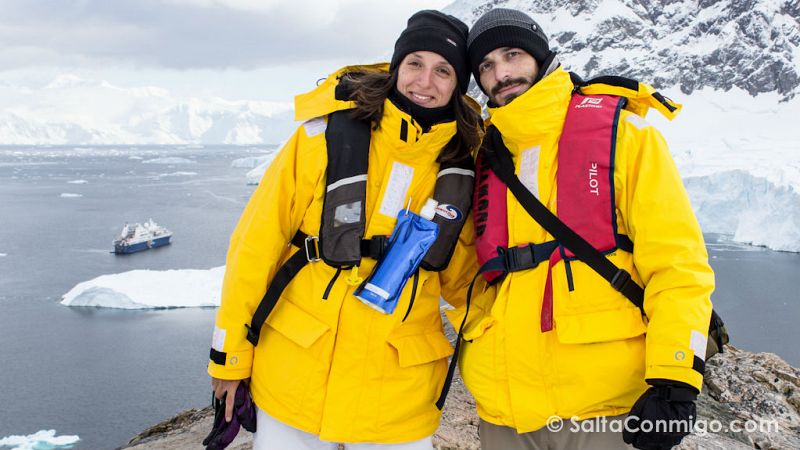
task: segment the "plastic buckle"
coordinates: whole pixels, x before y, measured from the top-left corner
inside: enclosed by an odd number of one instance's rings
[[[386,248],[387,236],[383,235],[374,235],[369,241],[369,256],[377,261],[381,259]]]
[[[305,243],[304,248],[305,246],[306,257],[308,262],[317,262],[321,260],[319,256],[319,249],[318,244],[319,238],[316,236],[309,236],[305,238]],[[309,242],[314,240],[315,244],[313,246],[314,252],[313,250],[314,255],[312,258],[311,253],[309,250]]]
[[[519,265],[518,260],[516,253],[517,247],[509,247],[511,248],[506,248],[502,254],[504,258],[505,267],[507,272],[513,272],[517,271]]]
[[[611,284],[617,291],[622,292],[627,286],[631,279],[631,275],[626,271],[622,269],[619,269],[616,274],[612,277]]]

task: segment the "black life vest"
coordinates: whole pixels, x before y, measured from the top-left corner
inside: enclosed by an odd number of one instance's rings
[[[286,287],[293,278],[306,264],[321,261],[338,269],[323,295],[324,300],[342,269],[358,267],[362,257],[380,258],[387,240],[387,236],[376,236],[364,240],[366,194],[370,139],[370,123],[350,118],[351,110],[331,112],[327,117],[326,138],[328,162],[326,172],[326,190],[319,236],[308,236],[299,229],[291,241],[298,249],[278,270],[256,310],[248,329],[247,338],[255,347],[258,343],[261,328]],[[470,157],[456,162],[441,163],[433,196],[439,203],[433,221],[439,225],[439,235],[421,263],[421,268],[431,271],[441,271],[447,267],[454,251],[460,233],[471,209],[474,180],[474,163]]]

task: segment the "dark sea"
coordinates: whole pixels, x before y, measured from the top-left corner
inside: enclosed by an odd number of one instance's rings
[[[207,269],[223,265],[229,237],[254,187],[245,183],[247,169],[230,166],[235,159],[268,154],[272,147],[112,147],[0,147],[0,385],[4,390],[0,412],[0,437],[32,434],[40,430],[56,429],[57,435],[79,435],[78,449],[118,448],[142,430],[185,409],[208,406],[211,396],[206,367],[215,309],[202,308],[135,311],[60,306],[61,296],[79,283],[103,275],[138,269]],[[800,367],[800,301],[800,256],[733,243],[726,236],[708,235],[707,242],[718,285],[712,298],[716,308],[728,324],[733,344],[748,350],[774,352]],[[111,243],[126,222],[141,222],[151,218],[175,232],[172,245],[127,256],[113,256]],[[160,158],[162,163],[145,163]]]

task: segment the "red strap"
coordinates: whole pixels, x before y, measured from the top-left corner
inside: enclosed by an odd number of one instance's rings
[[[547,332],[553,330],[553,299],[552,276],[552,269],[554,265],[562,259],[560,249],[556,249],[551,255],[549,259],[547,277],[543,299],[540,320],[540,327],[542,332]]]

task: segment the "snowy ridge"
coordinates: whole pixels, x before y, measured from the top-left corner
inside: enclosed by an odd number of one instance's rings
[[[685,95],[703,87],[727,90],[737,86],[752,95],[775,91],[784,99],[794,98],[800,85],[800,4],[795,0],[657,0],[646,2],[638,0],[578,0],[567,2],[552,0],[458,0],[444,10],[471,24],[492,7],[504,7],[525,11],[541,24],[550,39],[551,47],[560,54],[564,66],[586,78],[610,74],[648,81],[661,88],[677,85]]]
[[[279,142],[292,132],[296,125],[293,120],[292,104],[257,101],[230,101],[218,98],[175,98],[167,90],[152,86],[125,88],[114,86],[104,81],[85,80],[68,74],[58,77],[43,88],[38,90],[5,84],[0,85],[0,101],[4,106],[0,111],[0,140],[4,145],[125,144],[258,144]]]

